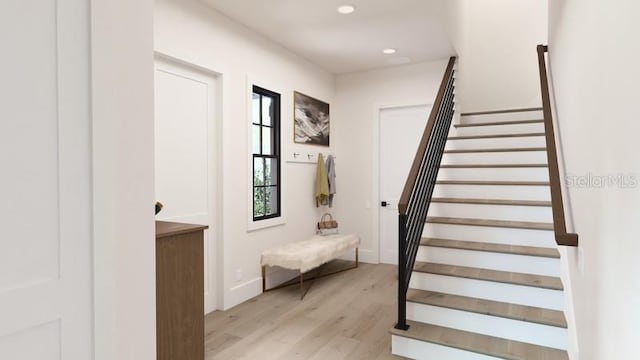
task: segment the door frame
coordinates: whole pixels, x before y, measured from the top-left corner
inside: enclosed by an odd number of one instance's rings
[[[209,197],[208,202],[209,222],[208,237],[209,243],[204,245],[207,251],[204,255],[207,264],[214,264],[204,268],[210,273],[205,275],[208,280],[204,290],[214,291],[215,297],[206,298],[205,305],[205,314],[218,310],[223,309],[224,297],[224,255],[224,244],[222,240],[222,231],[221,226],[223,222],[222,215],[223,203],[221,173],[222,175],[222,105],[223,77],[220,73],[199,65],[180,59],[158,51],[154,51],[154,78],[158,61],[181,67],[185,67],[189,70],[202,73],[215,79],[215,96],[213,100],[215,104],[214,115],[214,120],[208,130],[208,143],[209,175],[210,181],[208,189]]]
[[[380,258],[381,254],[380,249],[380,196],[380,122],[380,115],[382,110],[397,108],[426,106],[431,108],[434,102],[425,101],[422,99],[413,99],[409,100],[374,104],[372,118],[376,120],[373,121],[372,142],[372,171],[371,175],[372,181],[372,195],[371,193],[372,205],[372,238],[376,240],[373,249],[372,260],[377,261],[374,263],[380,263]],[[428,119],[425,119],[425,127],[426,125]]]

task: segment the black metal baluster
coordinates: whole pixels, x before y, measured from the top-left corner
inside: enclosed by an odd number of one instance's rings
[[[430,132],[421,144],[418,154],[422,154],[422,158],[415,158],[412,173],[413,178],[409,178],[401,202],[404,205],[399,215],[398,248],[398,321],[395,328],[405,330],[409,328],[406,322],[406,296],[420,243],[437,178],[454,112],[454,76],[453,65],[456,58],[451,58],[438,95],[438,100],[433,109],[425,133]]]

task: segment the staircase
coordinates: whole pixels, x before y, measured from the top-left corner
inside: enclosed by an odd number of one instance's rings
[[[408,358],[445,360],[502,359],[544,360],[567,359],[568,333],[564,312],[564,289],[560,276],[560,257],[555,239],[542,109],[522,109],[496,112],[463,114],[449,133],[410,280],[406,298],[406,314],[408,330],[392,329],[392,353]]]

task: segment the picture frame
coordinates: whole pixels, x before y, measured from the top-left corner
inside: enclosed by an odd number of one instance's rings
[[[294,142],[298,143],[322,146],[330,146],[330,104],[294,90]]]

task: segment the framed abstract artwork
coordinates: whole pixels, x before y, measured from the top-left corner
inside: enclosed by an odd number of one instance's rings
[[[315,145],[330,146],[330,105],[327,103],[296,91],[294,93],[294,142]]]

